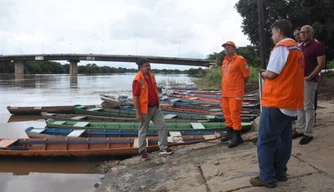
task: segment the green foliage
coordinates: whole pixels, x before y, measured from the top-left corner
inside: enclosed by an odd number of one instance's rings
[[[259,56],[259,52],[257,48],[253,46],[246,46],[244,47],[239,47],[236,49],[236,53],[239,55],[243,56],[247,61],[250,66],[259,67],[261,62],[261,60]],[[216,60],[216,62],[217,66],[221,66],[225,56],[227,56],[226,55],[224,51],[219,52],[221,53],[217,53],[215,52],[207,56],[207,59],[212,60]]]
[[[221,85],[222,77],[221,67],[220,66],[210,70],[210,72],[207,72],[205,76],[202,78],[195,80],[195,82],[196,86],[200,88],[213,89],[221,89]],[[258,81],[259,68],[257,67],[252,67],[251,65],[250,70],[250,76],[248,82],[251,83],[257,83]]]
[[[329,61],[326,66],[328,66],[326,67],[330,69],[334,68],[334,60],[330,61]]]
[[[224,58],[226,55],[224,51],[222,51],[218,53],[214,52],[214,53],[208,55],[207,58],[209,60],[216,60],[216,62],[217,66],[221,66],[222,64],[222,60],[223,62]]]
[[[304,0],[289,0],[279,1],[269,0],[267,1],[263,1],[264,5],[264,18],[265,32],[266,50],[268,57],[273,45],[271,38],[271,31],[270,26],[278,19],[287,19],[292,22],[293,28],[305,25],[312,25],[315,31],[315,37],[326,47],[326,59],[332,60],[334,56],[334,17],[333,13],[334,7],[334,0],[314,0],[310,1]],[[243,19],[242,26],[243,31],[249,38],[252,44],[259,48],[259,33],[257,0],[239,0],[235,6],[237,10]]]
[[[212,69],[211,68],[210,72],[207,72],[205,76],[201,78],[194,81],[197,87],[201,88],[212,89],[220,89],[221,87],[221,82],[222,78],[221,67],[217,67]]]

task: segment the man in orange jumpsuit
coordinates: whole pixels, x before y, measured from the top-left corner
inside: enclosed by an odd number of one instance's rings
[[[241,120],[240,113],[242,106],[242,100],[244,96],[244,91],[245,85],[250,75],[249,68],[246,60],[241,56],[237,55],[235,51],[236,49],[235,43],[231,41],[228,41],[221,46],[224,47],[226,55],[223,61],[222,66],[222,99],[221,104],[225,120],[227,131],[226,135],[220,140],[223,142],[231,140],[231,141],[227,147],[231,148],[235,147],[244,142],[243,141],[240,134],[242,128],[241,124]]]

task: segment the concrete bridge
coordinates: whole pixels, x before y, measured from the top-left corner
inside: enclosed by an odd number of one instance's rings
[[[77,65],[81,60],[88,61],[104,61],[127,62],[137,62],[139,58],[147,58],[151,63],[164,64],[180,65],[191,66],[198,66],[209,67],[215,64],[215,61],[211,60],[201,59],[183,58],[169,57],[145,56],[133,55],[116,55],[94,54],[34,54],[30,55],[0,55],[0,62],[10,62],[15,64],[15,74],[17,75],[24,74],[24,62],[29,61],[47,61],[54,60],[58,61],[65,60],[70,62],[70,74],[72,77],[76,77],[78,72]]]

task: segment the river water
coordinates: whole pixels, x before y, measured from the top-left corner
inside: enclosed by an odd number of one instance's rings
[[[38,116],[15,116],[10,114],[5,107],[10,106],[30,106],[63,105],[88,104],[101,104],[102,100],[98,97],[101,93],[118,95],[123,94],[131,95],[131,85],[135,74],[129,73],[125,74],[99,75],[79,75],[77,79],[72,79],[67,75],[62,74],[50,75],[26,75],[19,77],[15,77],[14,74],[0,74],[0,138],[28,138],[24,131],[28,126],[40,127],[44,127],[46,122]],[[104,159],[36,159],[10,158],[0,158],[0,192],[12,192],[16,191],[37,192],[69,191],[74,192],[94,191],[94,184],[99,182],[101,177],[96,168]],[[164,85],[166,82],[192,85],[191,78],[184,74],[176,75],[166,75],[156,74],[156,79],[159,85]]]

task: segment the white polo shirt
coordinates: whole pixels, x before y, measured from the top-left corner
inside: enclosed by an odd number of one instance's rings
[[[279,46],[275,48],[272,50],[267,68],[267,70],[272,72],[278,75],[280,75],[286,64],[288,56],[289,56],[289,51],[287,47],[285,46]],[[280,111],[284,114],[292,117],[297,116],[298,112],[297,110],[293,110],[280,108]],[[290,38],[287,38],[280,41],[279,42],[285,41],[288,40],[294,40]]]

